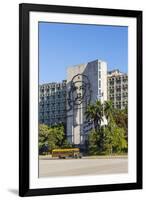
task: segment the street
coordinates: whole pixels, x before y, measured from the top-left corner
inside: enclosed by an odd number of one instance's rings
[[[39,161],[39,177],[66,176],[86,175],[91,175],[106,174],[125,173],[129,172],[128,171],[128,158],[124,156],[122,157],[113,157],[109,158],[105,157],[99,158],[98,157],[96,158],[90,159],[92,158],[72,159],[56,159],[40,158]]]

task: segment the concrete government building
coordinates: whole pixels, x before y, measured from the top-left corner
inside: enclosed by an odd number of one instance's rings
[[[39,123],[44,124],[50,125],[54,125],[62,122],[65,126],[66,132],[66,136],[69,142],[80,148],[84,150],[87,140],[87,136],[89,132],[93,126],[92,122],[86,119],[85,114],[86,107],[89,103],[93,103],[97,100],[100,100],[102,103],[108,99],[113,101],[113,105],[115,108],[122,109],[127,105],[128,101],[128,78],[127,74],[124,74],[118,71],[120,70],[114,70],[107,73],[107,62],[99,60],[88,62],[89,63],[72,66],[67,68],[67,75],[66,80],[64,80],[60,83],[49,83],[43,84],[39,86]]]
[[[118,109],[122,109],[126,108],[127,105],[128,107],[128,75],[124,73],[120,72],[117,68],[117,70],[115,70],[108,72],[108,99],[112,101],[113,103],[113,107]]]
[[[52,124],[65,123],[66,125],[66,80],[65,80],[61,82],[63,83],[53,83],[43,84],[39,86],[39,123],[41,124],[54,125]]]
[[[74,66],[67,69],[67,137],[69,142],[75,144],[76,146],[80,146],[80,148],[84,148],[84,146],[87,140],[87,135],[93,126],[91,122],[87,120],[84,113],[85,113],[86,108],[89,103],[93,103],[97,100],[99,99],[103,101],[107,100],[107,63],[103,61],[99,60],[95,60],[95,61],[84,64]]]

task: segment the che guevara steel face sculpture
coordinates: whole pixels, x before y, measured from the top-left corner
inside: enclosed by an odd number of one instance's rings
[[[72,79],[70,83],[70,89],[68,93],[68,100],[67,98],[68,104],[68,111],[69,111],[75,107],[77,107],[83,103],[85,104],[83,105],[88,105],[90,103],[91,97],[91,88],[89,80],[87,76],[82,74],[78,74],[76,75],[72,78]]]

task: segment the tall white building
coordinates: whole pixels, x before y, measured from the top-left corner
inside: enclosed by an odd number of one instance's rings
[[[106,100],[107,100],[107,63],[103,61],[99,60],[95,60],[86,64],[76,65],[77,66],[69,67],[67,70],[67,81],[66,85],[67,89],[66,88],[67,94],[67,102],[66,100],[67,106],[66,105],[67,111],[66,115],[67,119],[67,138],[69,142],[75,144],[76,146],[80,146],[80,148],[85,146],[88,132],[90,131],[93,126],[91,122],[86,119],[85,112],[86,108],[89,103],[93,103],[97,100],[101,100],[102,102]]]

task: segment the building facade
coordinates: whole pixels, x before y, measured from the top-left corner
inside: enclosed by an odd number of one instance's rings
[[[85,149],[87,138],[89,132],[93,127],[92,121],[88,120],[85,115],[86,108],[90,104],[95,103],[96,100],[100,100],[102,103],[108,99],[112,101],[115,108],[120,109],[124,109],[128,104],[128,78],[127,74],[122,73],[118,70],[114,70],[107,73],[107,63],[100,60],[96,60],[85,64],[76,65],[71,67],[68,67],[67,72],[67,80],[64,80],[60,83],[51,83],[43,84],[39,86],[39,123],[49,125],[49,126],[61,123],[65,124],[66,136],[68,141],[83,150]],[[103,121],[104,125],[106,123],[106,119],[104,117]]]
[[[56,82],[53,83],[43,84],[39,86],[39,123],[44,124],[50,125],[54,125],[59,123],[63,123],[66,124],[66,80],[65,80],[60,83],[56,83]]]
[[[124,73],[122,73],[117,69],[118,70],[109,71],[108,74],[108,99],[112,101],[113,103],[113,107],[117,109],[123,109],[128,106],[128,75]]]
[[[99,60],[95,60],[95,61],[87,63],[87,64],[78,65],[71,67],[70,66],[67,70],[67,103],[67,138],[69,142],[81,148],[84,148],[85,145],[87,140],[87,136],[89,132],[93,126],[92,122],[86,119],[85,113],[87,106],[89,103],[93,103],[97,100],[99,100],[103,101],[107,100],[107,63]]]

